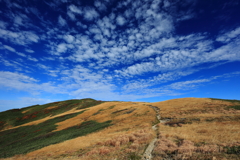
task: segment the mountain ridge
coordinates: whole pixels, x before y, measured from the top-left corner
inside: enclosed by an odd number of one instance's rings
[[[0,158],[7,159],[80,159],[95,159],[100,155],[102,159],[143,159],[148,145],[155,139],[152,148],[149,152],[151,159],[163,159],[169,157],[179,157],[184,156],[194,160],[197,156],[206,157],[205,150],[200,148],[208,147],[212,145],[219,147],[219,152],[209,150],[214,156],[220,159],[224,156],[235,158],[239,158],[240,146],[240,138],[237,136],[240,132],[239,124],[240,120],[240,101],[236,100],[228,100],[204,98],[190,98],[174,99],[155,103],[143,102],[99,101],[89,98],[78,100],[70,100],[50,103],[42,105],[36,105],[23,108],[4,111],[7,113],[12,113],[13,115],[6,114],[5,116],[1,116],[4,112],[0,112],[0,125],[5,124],[0,131]],[[214,132],[205,126],[217,126],[214,128],[219,129],[224,126],[227,131]],[[217,136],[217,140],[213,141],[209,137]],[[228,135],[231,137],[225,138],[219,138]],[[19,148],[20,143],[22,148]]]

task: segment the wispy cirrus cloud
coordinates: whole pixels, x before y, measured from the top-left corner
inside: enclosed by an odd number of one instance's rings
[[[16,52],[17,51],[13,48],[7,45],[3,45],[4,48],[12,52]]]
[[[34,50],[29,49],[25,49],[26,52],[30,53],[34,53]]]
[[[237,37],[239,37],[240,33],[240,27],[237,28],[233,30],[225,33],[224,34],[217,37],[216,41],[218,41],[226,43],[233,39]]]
[[[0,37],[5,40],[18,45],[25,45],[33,43],[37,43],[39,40],[39,36],[33,32],[29,31],[17,32],[12,31],[3,29],[0,29]]]
[[[49,92],[62,93],[65,91],[61,91],[61,89],[56,86],[55,86],[49,82],[45,83],[39,83],[39,80],[37,80],[33,78],[26,75],[20,73],[16,73],[4,71],[0,71],[0,81],[1,79],[0,85],[1,87],[5,87],[21,91],[24,91],[29,92],[33,94],[38,94],[42,92]],[[7,81],[9,83],[4,83]]]
[[[17,54],[19,56],[26,58],[28,60],[36,62],[39,61],[37,59],[29,55],[19,52],[16,51],[16,49],[7,45],[2,45],[2,48],[1,48],[1,44],[0,47],[1,50],[2,49],[4,49]],[[5,63],[8,67],[10,65],[11,66],[11,65],[15,66],[16,65],[10,64],[12,65],[9,64],[11,63],[5,60],[4,63],[5,61],[4,65]],[[19,64],[20,63],[14,62],[15,63]]]
[[[12,86],[2,83],[4,87],[34,93],[45,93],[66,94],[73,97],[93,96],[103,98],[107,96],[117,99],[132,99],[166,95],[180,95],[187,87],[193,90],[199,86],[217,80],[210,77],[201,78],[183,79],[207,69],[233,62],[239,61],[240,40],[239,38],[240,30],[238,26],[230,30],[215,31],[213,36],[206,31],[188,31],[183,27],[178,27],[190,20],[196,20],[201,14],[194,8],[198,5],[197,0],[190,1],[188,0],[180,1],[158,0],[144,2],[139,0],[133,1],[128,0],[112,2],[107,0],[90,2],[89,3],[61,0],[62,1],[37,2],[46,8],[43,13],[42,7],[31,5],[17,3],[0,2],[6,4],[6,8],[11,8],[2,15],[10,21],[4,22],[0,17],[0,48],[2,53],[1,60],[4,67],[13,67],[16,72],[11,72],[10,69],[1,72],[3,77],[2,81],[9,81]],[[23,81],[25,75],[37,80],[33,77],[44,77],[42,81]],[[13,59],[7,59],[10,55],[15,55]],[[19,79],[10,78],[15,76]]]

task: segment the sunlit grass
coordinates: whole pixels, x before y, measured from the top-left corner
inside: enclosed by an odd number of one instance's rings
[[[84,112],[84,111],[77,113],[58,117],[33,126],[25,126],[1,132],[0,140],[1,144],[0,149],[0,158],[13,156],[17,154],[24,154],[44,147],[49,145],[58,143],[81,136],[97,131],[106,127],[110,126],[111,121],[107,121],[102,123],[99,123],[95,121],[87,121],[75,126],[56,132],[51,132],[56,129],[56,123],[66,120]]]
[[[208,159],[216,156],[218,160],[224,157],[231,159],[238,159],[238,146],[240,146],[240,111],[234,108],[234,107],[238,101],[211,99],[205,99],[185,98],[183,99],[177,99],[155,103],[153,104],[159,107],[163,119],[166,118],[170,118],[170,121],[164,124],[159,124],[159,133],[162,137],[157,141],[157,145],[154,151],[155,159],[171,156],[177,159]],[[213,157],[209,156],[210,153]]]
[[[31,122],[45,118],[51,116],[59,115],[60,114],[73,109],[79,109],[77,110],[88,108],[105,102],[100,101],[95,101],[97,100],[86,98],[88,99],[75,100],[71,100],[56,102],[50,103],[43,105],[36,105],[19,109],[14,109],[0,113],[0,130],[7,129],[17,126],[18,126]]]

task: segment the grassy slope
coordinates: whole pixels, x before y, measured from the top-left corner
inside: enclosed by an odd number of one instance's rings
[[[88,99],[74,100],[70,100],[45,104],[46,105],[36,105],[20,109],[14,109],[3,112],[0,113],[0,130],[1,130],[17,126],[28,123],[34,121],[50,116],[52,116],[60,114],[70,110],[74,108],[78,109],[82,109],[90,107],[99,104],[103,103],[89,98]]]
[[[17,154],[24,154],[44,147],[53,144],[59,143],[69,139],[71,139],[91,133],[97,131],[106,127],[110,126],[111,121],[107,121],[102,123],[99,123],[95,121],[86,121],[79,125],[67,128],[64,130],[53,132],[52,131],[56,129],[56,123],[66,120],[84,112],[84,111],[76,113],[58,117],[53,119],[51,119],[37,125],[19,127],[15,129],[12,129],[1,132],[0,137],[0,144],[1,142],[0,151],[0,158],[13,156]]]
[[[220,159],[224,157],[232,159],[239,159],[240,149],[240,127],[240,113],[235,106],[238,106],[239,101],[212,99],[185,98],[183,99],[176,99],[162,102],[152,103],[114,102],[107,102],[85,109],[76,110],[80,107],[85,108],[78,100],[72,103],[61,102],[57,105],[53,103],[44,107],[44,109],[54,109],[64,104],[69,104],[69,110],[63,110],[58,112],[55,116],[49,117],[35,121],[31,121],[24,126],[0,132],[0,143],[7,139],[12,139],[11,136],[16,138],[15,147],[21,145],[21,152],[17,151],[18,149],[10,147],[12,144],[4,142],[5,144],[0,150],[2,157],[11,156],[17,154],[27,153],[27,154],[14,156],[17,159],[82,159],[86,160],[95,159],[126,159],[138,159],[143,152],[147,145],[153,138],[155,134],[151,127],[156,121],[155,112],[148,105],[156,106],[160,108],[162,119],[168,118],[172,119],[164,125],[159,125],[159,137],[154,150],[155,159],[162,159],[159,157],[185,157],[185,159],[211,159],[214,157]],[[21,111],[25,114],[34,112],[38,106],[32,106]],[[217,145],[225,149],[220,152],[211,152],[211,148],[214,150]],[[35,126],[27,126],[31,124],[35,124]],[[103,129],[99,132],[94,132],[100,129]],[[32,150],[34,152],[26,153]],[[7,152],[11,150],[10,154]]]
[[[161,109],[162,119],[170,118],[170,121],[159,125],[159,133],[162,137],[157,141],[157,145],[154,151],[155,156],[154,160],[160,157],[174,157],[180,159],[184,157],[187,159],[213,159],[214,157],[217,159],[240,159],[240,111],[234,107],[240,102],[237,101],[201,98],[184,98],[182,99],[176,99],[162,102],[154,103],[153,104]]]
[[[234,100],[222,99],[210,98],[213,100],[224,101],[232,103],[234,105],[229,106],[229,108],[234,108],[232,109],[240,110],[240,100]]]
[[[132,156],[138,157],[141,153],[142,154],[146,146],[151,140],[153,137],[154,132],[151,129],[152,124],[155,123],[156,118],[154,117],[155,113],[152,109],[145,105],[140,103],[124,102],[107,102],[100,105],[90,108],[82,114],[65,121],[58,123],[58,128],[56,131],[64,129],[71,126],[69,124],[73,125],[79,122],[85,121],[94,120],[98,122],[104,122],[110,120],[112,121],[111,126],[106,128],[99,132],[95,132],[87,135],[83,137],[80,137],[54,145],[49,146],[28,154],[25,156],[40,159],[47,159],[51,154],[51,158],[66,159],[66,157],[74,159],[85,159],[83,160],[92,159],[99,159],[99,154],[101,155],[101,159],[127,159]],[[49,156],[46,156],[47,153]]]
[[[71,100],[59,102],[51,103],[43,105],[37,105],[24,108],[20,109],[15,109],[6,111],[0,113],[1,127],[3,129],[10,126],[15,128],[10,128],[3,130],[0,134],[0,158],[13,156],[17,154],[22,154],[36,150],[49,145],[59,143],[63,141],[87,134],[104,128],[110,125],[111,121],[107,121],[102,123],[99,123],[95,121],[86,121],[81,124],[77,126],[73,126],[57,132],[51,132],[57,129],[57,123],[61,122],[81,114],[85,111],[84,109],[102,103],[102,102],[91,99],[83,99],[81,100]],[[52,116],[54,117],[36,125],[21,126],[19,125],[26,124],[46,117],[48,116]],[[61,113],[65,113],[73,108],[77,111],[76,113],[59,116]],[[20,127],[15,127],[13,126],[18,126]]]

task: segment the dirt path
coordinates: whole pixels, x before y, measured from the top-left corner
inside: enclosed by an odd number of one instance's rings
[[[157,141],[158,137],[155,137],[149,144],[143,155],[143,156],[142,160],[151,160],[152,158],[152,151],[154,150],[155,146],[155,142]],[[157,107],[151,105],[147,105],[150,107],[154,109],[156,113],[156,117],[158,120],[160,124],[161,122],[160,109]],[[156,134],[158,129],[158,124],[154,124],[156,125],[152,126],[152,129],[155,130]]]

